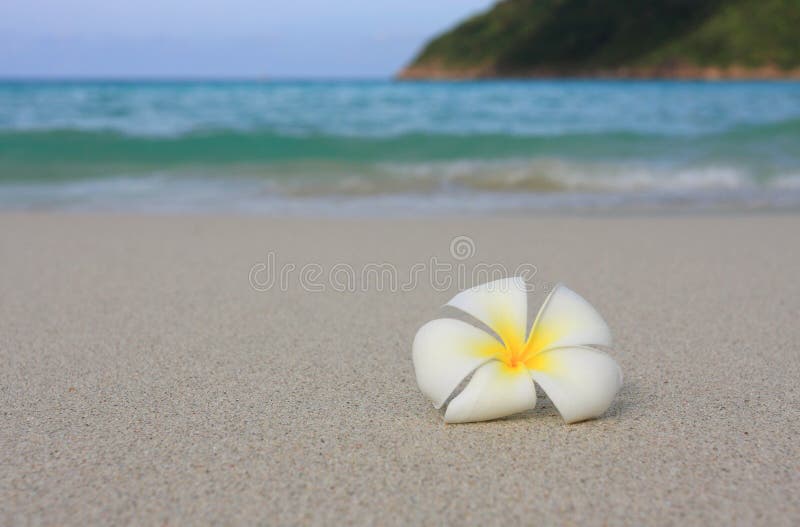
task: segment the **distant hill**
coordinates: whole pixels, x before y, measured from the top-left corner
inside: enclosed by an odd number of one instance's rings
[[[762,78],[800,77],[800,0],[503,0],[486,13],[472,17],[429,42],[415,59],[398,74],[399,78],[452,78],[582,76],[595,77]]]

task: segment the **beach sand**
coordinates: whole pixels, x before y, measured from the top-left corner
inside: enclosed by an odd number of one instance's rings
[[[116,215],[0,214],[0,402],[3,414],[0,430],[0,524],[86,525],[95,524],[187,525],[192,523],[349,524],[797,525],[800,521],[800,242],[800,216],[761,215],[392,219],[308,219],[114,216]],[[449,426],[417,389],[411,361],[411,341],[420,325],[446,312],[439,308],[456,290],[438,291],[425,279],[411,291],[305,292],[294,274],[286,290],[255,291],[248,280],[251,269],[274,250],[276,265],[317,263],[326,271],[336,264],[390,263],[406,274],[415,263],[452,262],[449,243],[457,234],[471,237],[477,252],[467,263],[535,264],[531,318],[549,285],[561,280],[586,297],[607,318],[617,340],[612,353],[624,370],[625,382],[616,402],[603,419],[566,426],[541,391],[536,409],[519,417],[487,423]]]

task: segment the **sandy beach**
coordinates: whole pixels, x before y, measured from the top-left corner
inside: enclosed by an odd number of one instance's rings
[[[555,524],[576,525],[797,525],[800,521],[800,278],[800,216],[763,214],[673,216],[386,219],[293,219],[238,217],[3,213],[0,217],[0,405],[0,525],[186,525],[190,524],[333,525]],[[444,313],[440,308],[457,290],[440,291],[424,280],[411,290],[306,291],[294,274],[285,286],[259,292],[251,285],[250,272],[272,252],[278,264],[317,264],[326,271],[338,264],[390,263],[405,277],[414,265],[434,257],[453,262],[449,246],[455,236],[469,236],[476,253],[464,262],[536,265],[530,318],[551,283],[561,280],[593,302],[609,323],[617,340],[613,353],[626,377],[617,401],[602,419],[566,426],[541,390],[536,410],[511,419],[468,425],[447,425],[416,387],[411,360],[411,341],[420,325]]]

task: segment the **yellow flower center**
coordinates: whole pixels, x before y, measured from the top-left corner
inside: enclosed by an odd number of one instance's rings
[[[503,343],[503,350],[497,358],[513,369],[523,365],[529,369],[538,369],[543,366],[544,357],[540,356],[540,352],[546,349],[559,338],[563,331],[551,324],[545,326],[541,323],[537,325],[526,340],[519,333],[507,317],[502,317],[495,325],[495,330]]]
[[[504,343],[502,355],[499,359],[510,367],[515,368],[522,363],[523,350],[524,348],[515,342],[509,342],[504,339]]]

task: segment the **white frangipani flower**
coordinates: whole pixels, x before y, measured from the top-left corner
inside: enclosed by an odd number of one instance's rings
[[[462,321],[449,318],[437,319],[426,324],[417,332],[413,345],[413,359],[417,381],[422,392],[440,409],[463,380],[474,371],[464,390],[450,401],[444,416],[445,422],[458,423],[496,419],[533,408],[536,402],[535,380],[548,396],[566,422],[571,423],[600,416],[608,409],[622,383],[622,373],[615,361],[605,353],[589,346],[611,347],[611,330],[596,310],[578,294],[560,284],[553,289],[540,309],[529,336],[527,332],[527,295],[524,279],[516,277],[487,283],[459,293],[447,305],[460,309],[488,326],[499,338]]]

